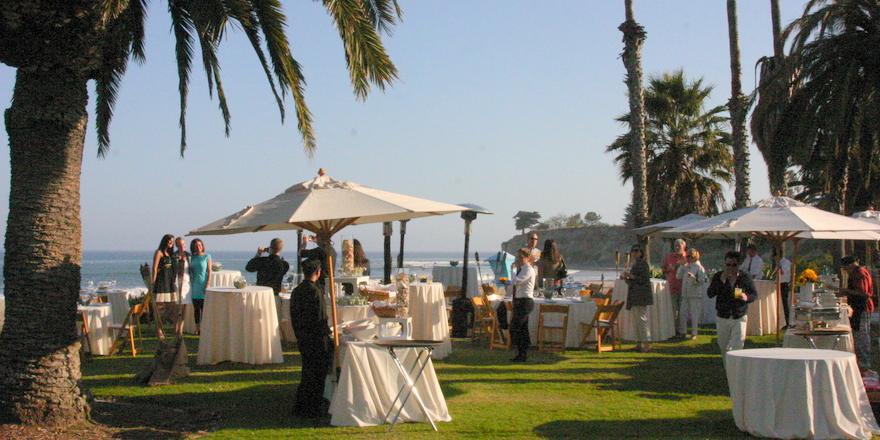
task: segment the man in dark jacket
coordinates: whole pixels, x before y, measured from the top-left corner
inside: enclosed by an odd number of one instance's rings
[[[257,285],[267,287],[271,287],[276,295],[281,291],[283,278],[286,273],[289,269],[289,263],[284,260],[279,256],[283,248],[283,241],[279,238],[273,238],[269,248],[258,247],[257,253],[255,257],[249,260],[245,268],[249,272],[257,272]],[[267,251],[268,255],[262,256]]]
[[[733,251],[725,253],[725,269],[713,276],[707,291],[708,297],[716,299],[716,310],[717,316],[716,325],[718,337],[717,341],[720,348],[723,361],[727,351],[743,349],[746,331],[748,304],[758,298],[750,275],[739,269],[740,253]]]
[[[302,359],[301,379],[297,390],[294,414],[301,417],[314,418],[321,417],[327,414],[329,403],[323,396],[325,379],[330,369],[333,350],[325,309],[323,294],[317,283],[321,275],[321,267],[317,261],[309,260],[302,264],[304,279],[294,290],[291,297],[291,319]]]

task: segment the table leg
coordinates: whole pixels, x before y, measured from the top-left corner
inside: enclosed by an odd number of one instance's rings
[[[430,359],[431,349],[423,350],[417,350],[417,357],[415,363],[420,367],[414,379],[408,374],[394,351],[391,347],[389,351],[396,366],[402,375],[405,383],[401,388],[401,392],[408,388],[406,396],[401,401],[400,408],[389,426],[389,431],[391,431],[396,423],[410,396],[414,396],[420,409],[425,417],[431,425],[434,431],[438,431],[437,426],[431,418],[426,408],[415,387],[416,384],[421,377]],[[421,357],[423,352],[427,354],[425,361],[422,364]],[[393,404],[386,417],[386,423],[387,418],[394,409]]]

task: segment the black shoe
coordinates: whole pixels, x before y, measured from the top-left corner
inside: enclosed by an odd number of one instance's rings
[[[525,358],[527,357],[522,355],[518,355],[515,357],[510,359],[511,362],[525,362],[527,358]]]

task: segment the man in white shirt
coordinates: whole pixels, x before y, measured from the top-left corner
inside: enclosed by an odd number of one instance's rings
[[[749,244],[747,247],[747,256],[740,266],[740,270],[746,273],[751,279],[756,280],[763,279],[763,268],[764,264],[762,258],[757,253],[757,247],[753,244]]]

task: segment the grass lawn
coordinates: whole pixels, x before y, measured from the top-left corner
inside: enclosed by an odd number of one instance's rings
[[[484,343],[474,344],[469,340],[455,340],[452,355],[434,363],[453,421],[439,424],[440,435],[448,437],[545,438],[675,437],[724,438],[746,436],[737,430],[732,419],[726,381],[713,337],[708,330],[695,341],[655,344],[654,352],[647,354],[625,351],[599,354],[584,350],[571,350],[561,354],[533,354],[527,364],[510,364],[511,353],[487,350]],[[187,338],[192,374],[171,386],[148,388],[133,383],[133,374],[152,361],[151,355],[94,357],[83,364],[83,381],[97,399],[93,407],[93,418],[124,438],[182,437],[190,435],[220,438],[344,437],[351,435],[388,438],[387,427],[342,428],[319,425],[290,415],[301,362],[295,346],[285,346],[285,364],[262,366],[225,363],[214,366],[195,366],[198,338]],[[436,436],[428,424],[399,424],[389,436],[405,438]],[[774,337],[750,338],[747,347],[773,346]],[[147,348],[156,343],[147,340]]]

